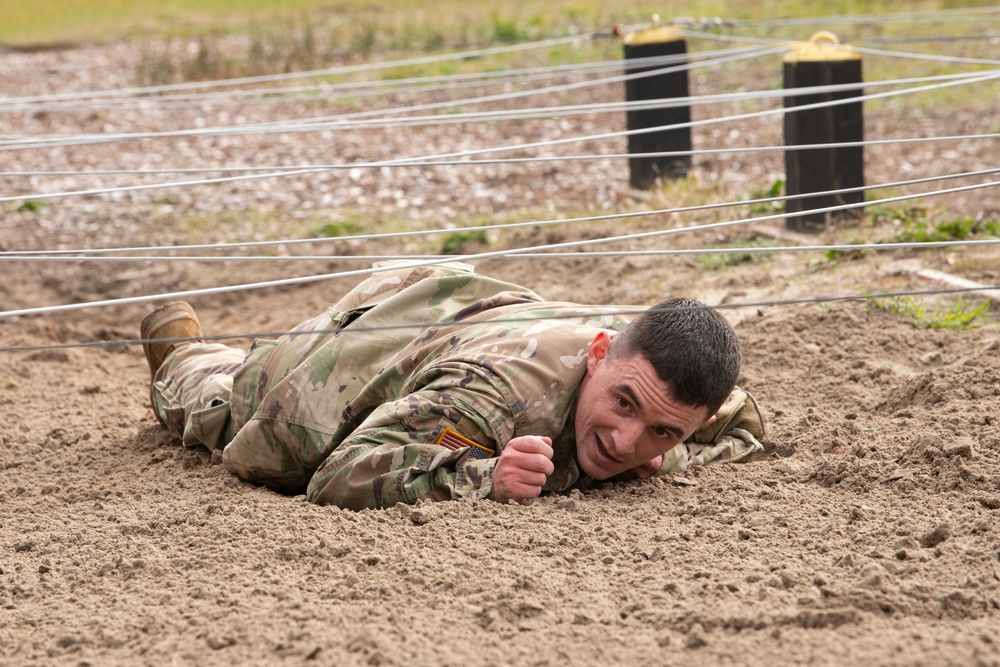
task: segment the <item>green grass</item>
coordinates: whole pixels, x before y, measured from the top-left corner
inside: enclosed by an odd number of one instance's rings
[[[42,210],[42,209],[51,205],[48,201],[29,200],[24,201],[14,209],[17,212],[36,212]]]
[[[988,313],[990,302],[987,298],[977,305],[960,298],[944,306],[938,305],[930,307],[926,303],[908,297],[894,297],[868,298],[867,303],[869,309],[884,310],[892,314],[904,317],[915,327],[922,328],[970,329],[978,325],[977,320]]]
[[[975,218],[963,217],[939,219],[947,214],[946,210],[933,211],[923,206],[913,205],[900,207],[875,205],[868,208],[867,214],[869,223],[873,226],[890,224],[893,228],[893,236],[891,241],[910,243],[935,242],[993,238],[1000,238],[1000,220],[981,216]]]
[[[458,255],[474,253],[489,243],[489,236],[487,230],[469,230],[471,231],[456,232],[445,235],[440,248],[440,254],[447,255]]]
[[[851,249],[849,250],[837,249],[827,251],[824,255],[827,261],[832,262],[857,261],[862,259],[870,255],[872,251],[867,249]],[[860,245],[865,243],[865,241],[856,237],[849,240],[845,245]]]
[[[349,219],[342,219],[340,220],[333,220],[323,223],[316,231],[316,235],[331,238],[346,236],[352,236],[364,233],[365,229],[365,225],[359,220]]]
[[[250,26],[279,25],[306,19],[324,27],[335,28],[339,36],[354,35],[352,50],[383,48],[437,48],[437,41],[460,44],[472,34],[495,41],[531,39],[564,32],[570,26],[586,30],[647,21],[656,12],[665,20],[679,15],[749,19],[830,16],[926,10],[963,6],[990,6],[990,2],[943,0],[829,0],[819,7],[806,0],[703,0],[695,7],[679,0],[608,2],[593,0],[382,0],[342,0],[333,4],[328,0],[160,0],[156,3],[139,0],[0,0],[0,44],[18,46],[64,44],[128,38],[163,38],[247,31]],[[939,29],[939,25],[884,27],[879,33],[887,36],[904,31]],[[805,39],[813,28],[797,26],[787,29],[786,34]],[[847,31],[832,18],[826,29]],[[421,34],[441,36],[429,39],[413,39]],[[746,31],[759,35],[759,27]]]
[[[751,204],[748,212],[750,217],[759,217],[771,215],[783,212],[785,209],[785,203],[781,201],[768,202]],[[783,179],[776,179],[768,188],[758,189],[752,192],[750,196],[750,200],[773,198],[783,196],[785,183]]]
[[[762,253],[752,252],[758,248],[771,247],[775,244],[767,239],[754,239],[738,241],[728,247],[735,249],[747,248],[748,252],[715,253],[699,255],[696,261],[703,270],[716,271],[729,267],[743,264],[754,263],[763,264],[769,257],[769,253]]]
[[[935,223],[930,222],[925,219],[907,220],[902,220],[895,232],[895,240],[901,242],[935,242],[965,240],[980,238],[995,238],[1000,237],[1000,221],[977,218],[956,218]]]

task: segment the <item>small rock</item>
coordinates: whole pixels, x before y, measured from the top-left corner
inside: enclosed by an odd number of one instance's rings
[[[62,350],[53,349],[38,352],[28,357],[28,361],[36,361],[60,363],[66,363],[70,361],[70,357],[68,353]]]
[[[912,479],[916,473],[916,468],[898,468],[885,477],[881,479],[882,483],[904,479]]]
[[[689,649],[697,649],[702,648],[708,645],[708,642],[704,628],[699,624],[695,624],[688,633],[685,640],[685,647]]]
[[[983,497],[979,498],[979,502],[985,507],[989,509],[1000,509],[1000,497]]]
[[[856,562],[855,556],[851,553],[847,553],[842,557],[835,561],[835,564],[845,567],[853,567]]]
[[[236,644],[236,640],[229,637],[221,637],[211,636],[207,638],[207,642],[210,648],[214,650],[220,650]]]
[[[929,366],[937,366],[942,364],[943,358],[940,351],[933,351],[920,356],[920,362]]]
[[[945,541],[951,536],[950,527],[948,524],[941,524],[920,538],[919,542],[922,547],[927,548],[935,547]]]
[[[965,437],[961,437],[954,442],[944,446],[943,451],[946,456],[952,457],[959,456],[971,460],[974,456],[973,442],[971,438]]]
[[[424,525],[436,519],[440,516],[440,512],[436,508],[424,506],[413,510],[410,514],[410,519],[414,525]]]

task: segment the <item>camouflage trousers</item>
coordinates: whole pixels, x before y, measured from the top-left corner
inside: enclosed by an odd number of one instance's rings
[[[230,407],[234,373],[242,366],[246,352],[220,344],[192,343],[177,348],[169,354],[155,376],[150,390],[153,409],[160,421],[188,446],[203,445],[210,450],[221,449],[234,437]]]

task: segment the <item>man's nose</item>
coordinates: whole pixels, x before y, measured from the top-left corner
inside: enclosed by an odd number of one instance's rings
[[[621,425],[616,430],[614,439],[616,454],[619,456],[629,456],[635,452],[639,441],[644,432],[644,427],[640,424],[629,422]]]

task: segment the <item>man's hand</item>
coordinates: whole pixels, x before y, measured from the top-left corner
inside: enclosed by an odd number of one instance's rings
[[[659,470],[663,460],[663,456],[659,456],[654,459],[641,465],[625,471],[616,476],[617,480],[630,481],[638,479],[646,479],[652,476]]]
[[[492,498],[500,502],[538,497],[548,476],[555,470],[552,461],[553,453],[551,438],[539,436],[522,436],[510,440],[502,451],[493,472]]]

